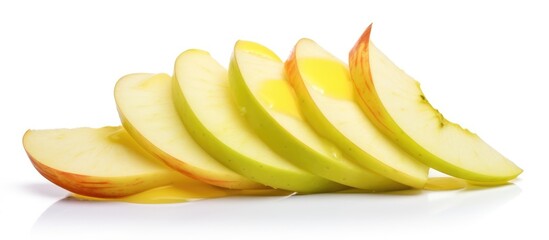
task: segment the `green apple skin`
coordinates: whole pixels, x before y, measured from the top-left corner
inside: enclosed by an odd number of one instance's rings
[[[199,181],[220,187],[232,189],[254,189],[265,188],[265,186],[252,181],[228,169],[219,163],[204,151],[192,138],[186,130],[173,104],[172,92],[172,78],[166,74],[141,74],[129,74],[119,79],[115,88],[115,98],[119,115],[123,126],[127,131],[141,146],[152,154],[157,156],[173,169]]]
[[[229,80],[232,92],[239,106],[246,110],[244,116],[260,137],[274,150],[296,165],[310,172],[336,182],[356,188],[365,189],[373,191],[385,191],[405,189],[409,187],[374,173],[353,163],[341,154],[332,154],[336,146],[319,136],[303,119],[286,114],[271,108],[261,98],[260,92],[262,85],[269,81],[282,81],[287,84],[285,77],[284,64],[271,50],[259,44],[246,41],[238,41],[235,45],[229,68]],[[287,99],[287,103],[298,105],[293,99]],[[288,84],[288,89],[292,91]]]
[[[330,192],[345,189],[346,187],[307,172],[291,164],[267,147],[253,131],[244,118],[233,99],[229,88],[226,70],[205,51],[192,49],[182,53],[176,60],[173,83],[173,89],[174,101],[178,112],[184,124],[193,138],[209,153],[218,161],[234,171],[252,180],[274,188],[304,193]],[[234,139],[227,138],[225,131],[234,134]],[[220,123],[224,126],[216,126],[212,123],[212,119]],[[213,116],[206,117],[206,122],[204,115],[213,114]],[[241,144],[238,148],[235,144]]]
[[[370,42],[371,24],[359,39],[349,55],[350,69],[353,82],[359,96],[358,102],[364,112],[381,131],[419,160],[431,167],[446,174],[481,184],[502,184],[517,177],[523,171],[491,147],[475,134],[445,119],[426,99],[417,82],[402,71]],[[390,98],[396,91],[403,91],[400,98]],[[419,121],[427,127],[418,126],[414,122]],[[401,109],[408,109],[413,118]]]
[[[381,133],[377,129],[362,112],[360,108],[353,99],[353,89],[348,76],[347,66],[342,62],[321,47],[315,42],[309,39],[301,39],[296,45],[285,65],[289,80],[296,93],[304,116],[317,132],[334,143],[348,156],[358,164],[380,175],[409,186],[421,189],[427,181],[429,168],[404,151]],[[333,89],[339,86],[349,86],[349,97],[344,99],[319,92],[319,87],[315,86],[313,76],[307,76],[304,61],[309,59],[316,59],[330,62],[332,66],[341,67],[347,74],[332,73],[331,84]]]

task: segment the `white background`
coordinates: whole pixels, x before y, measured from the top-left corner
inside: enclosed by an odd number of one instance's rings
[[[0,1],[0,100],[1,105],[0,210],[0,239],[27,238],[38,239],[51,238],[158,239],[166,235],[184,239],[224,237],[256,239],[310,237],[318,238],[423,239],[526,239],[548,239],[547,218],[549,214],[547,180],[549,136],[548,124],[549,39],[547,35],[549,19],[545,5],[530,1],[458,1],[451,3],[416,1],[290,1],[167,1],[23,1]],[[256,41],[270,47],[284,59],[299,38],[310,37],[337,56],[345,60],[350,49],[370,22],[374,22],[372,37],[378,47],[402,68],[420,81],[427,97],[448,118],[474,131],[526,171],[511,185],[492,189],[398,194],[318,195],[293,197],[217,199],[170,205],[143,205],[76,202],[64,199],[68,193],[44,179],[31,165],[22,148],[21,137],[26,129],[93,127],[119,124],[113,97],[113,87],[119,77],[134,72],[171,73],[175,56],[188,48],[199,48],[210,51],[221,63],[227,65],[233,43],[239,39]]]

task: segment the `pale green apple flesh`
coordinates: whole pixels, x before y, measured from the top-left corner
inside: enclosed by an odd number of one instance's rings
[[[419,86],[418,82],[401,70],[370,42],[371,25],[358,41],[350,53],[349,59],[352,78],[359,96],[358,101],[366,114],[379,129],[408,152],[429,166],[449,175],[477,182],[498,184],[514,179],[522,172],[520,168],[499,153],[475,134],[444,118],[426,99]]]
[[[206,151],[220,162],[234,171],[250,179],[274,188],[306,193],[335,191],[344,188],[343,186],[310,173],[295,166],[269,148],[257,135],[243,116],[246,110],[237,106],[230,91],[227,76],[227,70],[214,60],[207,52],[199,50],[189,50],[182,53],[176,60],[173,87],[175,105],[182,120],[191,135]]]
[[[99,129],[87,128],[44,130],[30,130],[26,132],[23,138],[24,147],[35,168],[47,179],[59,186],[77,194],[94,197],[104,197],[109,198],[126,196],[138,193],[149,189],[174,183],[193,183],[197,182],[178,173],[165,165],[140,147],[128,134],[122,127],[104,127]]]
[[[296,45],[293,52],[285,65],[291,85],[295,90],[304,116],[315,130],[338,146],[341,150],[358,164],[378,174],[403,184],[417,188],[421,188],[426,184],[428,173],[428,167],[415,159],[379,131],[368,119],[354,100],[355,94],[349,74],[347,66],[341,61],[322,48],[315,42],[309,39],[301,39]]]
[[[180,119],[173,103],[172,92],[172,78],[166,74],[131,74],[123,77],[117,82],[115,89],[115,98],[120,118],[124,127],[128,132],[140,145],[151,153],[158,156],[168,165],[174,169],[193,178],[212,185],[233,189],[245,189],[264,188],[264,186],[248,179],[223,166],[203,150],[190,136]]]
[[[274,150],[296,165],[312,173],[342,184],[357,188],[375,191],[384,191],[407,188],[406,186],[379,175],[357,165],[346,158],[335,145],[321,137],[313,130],[301,116],[293,90],[286,79],[283,62],[269,49],[259,44],[246,41],[238,41],[235,46],[229,69],[229,80],[232,92],[238,104],[242,109],[246,109],[244,116],[262,139]]]

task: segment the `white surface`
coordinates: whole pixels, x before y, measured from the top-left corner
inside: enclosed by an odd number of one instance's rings
[[[466,237],[470,239],[503,239],[548,238],[546,218],[549,213],[546,174],[548,167],[548,91],[549,72],[547,24],[549,20],[544,4],[527,1],[482,3],[478,1],[443,4],[439,1],[421,2],[315,1],[292,2],[230,1],[197,1],[173,4],[166,1],[98,1],[83,3],[72,1],[0,1],[0,75],[3,84],[0,95],[2,113],[0,129],[3,153],[0,180],[0,239],[42,239],[62,236],[84,238],[121,236],[130,239],[156,239],[161,235],[184,239],[197,238],[293,238],[297,237],[340,238],[347,236],[375,239],[456,239]],[[386,194],[293,196],[288,198],[238,198],[207,200],[175,205],[144,205],[76,202],[63,199],[68,193],[44,179],[31,165],[22,148],[21,137],[26,129],[58,128],[87,126],[118,125],[118,120],[113,97],[113,86],[120,76],[134,72],[171,73],[175,57],[187,48],[203,48],[226,65],[235,40],[245,39],[263,43],[285,58],[299,37],[310,37],[346,61],[347,52],[372,20],[374,24],[372,37],[379,48],[405,70],[421,82],[427,97],[448,118],[476,132],[488,142],[526,170],[513,185],[493,189],[444,192],[421,192],[410,195]]]

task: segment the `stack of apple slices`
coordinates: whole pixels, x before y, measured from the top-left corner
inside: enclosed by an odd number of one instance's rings
[[[505,183],[517,177],[523,171],[471,132],[447,120],[428,103],[417,82],[397,67],[370,42],[371,24],[349,54],[350,67],[310,39],[299,40],[286,63],[270,50],[255,42],[237,41],[227,70],[204,51],[193,49],[184,52],[176,59],[173,77],[166,74],[130,74],[121,78],[115,86],[115,98],[122,126],[94,129],[88,128],[26,131],[23,144],[35,168],[48,180],[76,194],[91,197],[118,198],[169,185],[241,190],[260,189],[278,189],[301,193],[333,192],[351,188],[374,192],[415,188],[420,189],[439,184],[448,183],[448,179],[437,181],[428,178],[428,171],[432,168],[454,177],[457,182],[467,181],[473,184],[496,185]],[[450,189],[452,184],[438,187]]]

